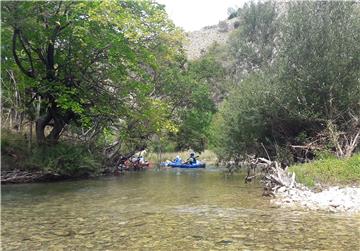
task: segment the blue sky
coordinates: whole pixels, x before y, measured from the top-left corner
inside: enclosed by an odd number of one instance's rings
[[[166,10],[170,17],[174,22],[178,26],[182,27],[186,31],[192,31],[197,30],[205,26],[217,24],[221,20],[226,19],[228,15],[227,11],[229,7],[240,7],[247,1],[243,0],[154,0],[157,2],[166,5]]]

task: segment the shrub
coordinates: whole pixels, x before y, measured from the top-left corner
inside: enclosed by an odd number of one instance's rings
[[[85,146],[79,144],[66,142],[59,142],[58,144],[49,146],[42,146],[32,145],[32,150],[29,149],[27,140],[20,133],[13,133],[6,130],[2,130],[1,141],[2,164],[4,169],[17,169],[30,171],[33,170],[41,170],[46,172],[57,173],[61,175],[80,176],[99,171],[100,167],[100,157],[89,152]]]
[[[76,144],[70,144],[62,142],[58,144],[50,147],[39,147],[35,148],[31,156],[28,161],[28,165],[34,165],[32,166],[40,165],[40,168],[45,171],[58,173],[62,175],[78,176],[85,175],[91,173],[96,172],[100,165],[100,164],[96,157],[87,151],[86,147]]]

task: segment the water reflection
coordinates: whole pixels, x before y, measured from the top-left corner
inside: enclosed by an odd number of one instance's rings
[[[241,177],[226,177],[218,172],[203,170],[165,170],[134,173],[121,177],[104,178],[92,180],[44,184],[2,186],[2,250],[37,250],[60,249],[129,250],[137,249],[160,250],[226,249],[241,250],[359,250],[360,216],[350,216],[346,215],[272,208],[267,198],[261,198],[261,187],[257,184],[244,184]]]

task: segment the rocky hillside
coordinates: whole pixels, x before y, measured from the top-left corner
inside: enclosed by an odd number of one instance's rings
[[[221,44],[225,44],[230,34],[239,24],[238,18],[232,18],[234,19],[221,21],[216,25],[211,26],[207,26],[197,31],[187,33],[188,40],[185,45],[185,49],[189,60],[193,60],[198,58],[215,42]]]

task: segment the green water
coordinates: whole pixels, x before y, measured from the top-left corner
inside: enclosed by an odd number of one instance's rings
[[[258,184],[246,185],[241,177],[226,178],[221,172],[205,170],[166,170],[161,172],[152,171],[133,173],[120,177],[102,178],[98,179],[44,184],[31,184],[2,186],[2,201],[1,230],[3,250],[218,250],[360,250],[360,215],[337,214],[272,208],[269,203],[269,199],[261,197],[262,190]]]

